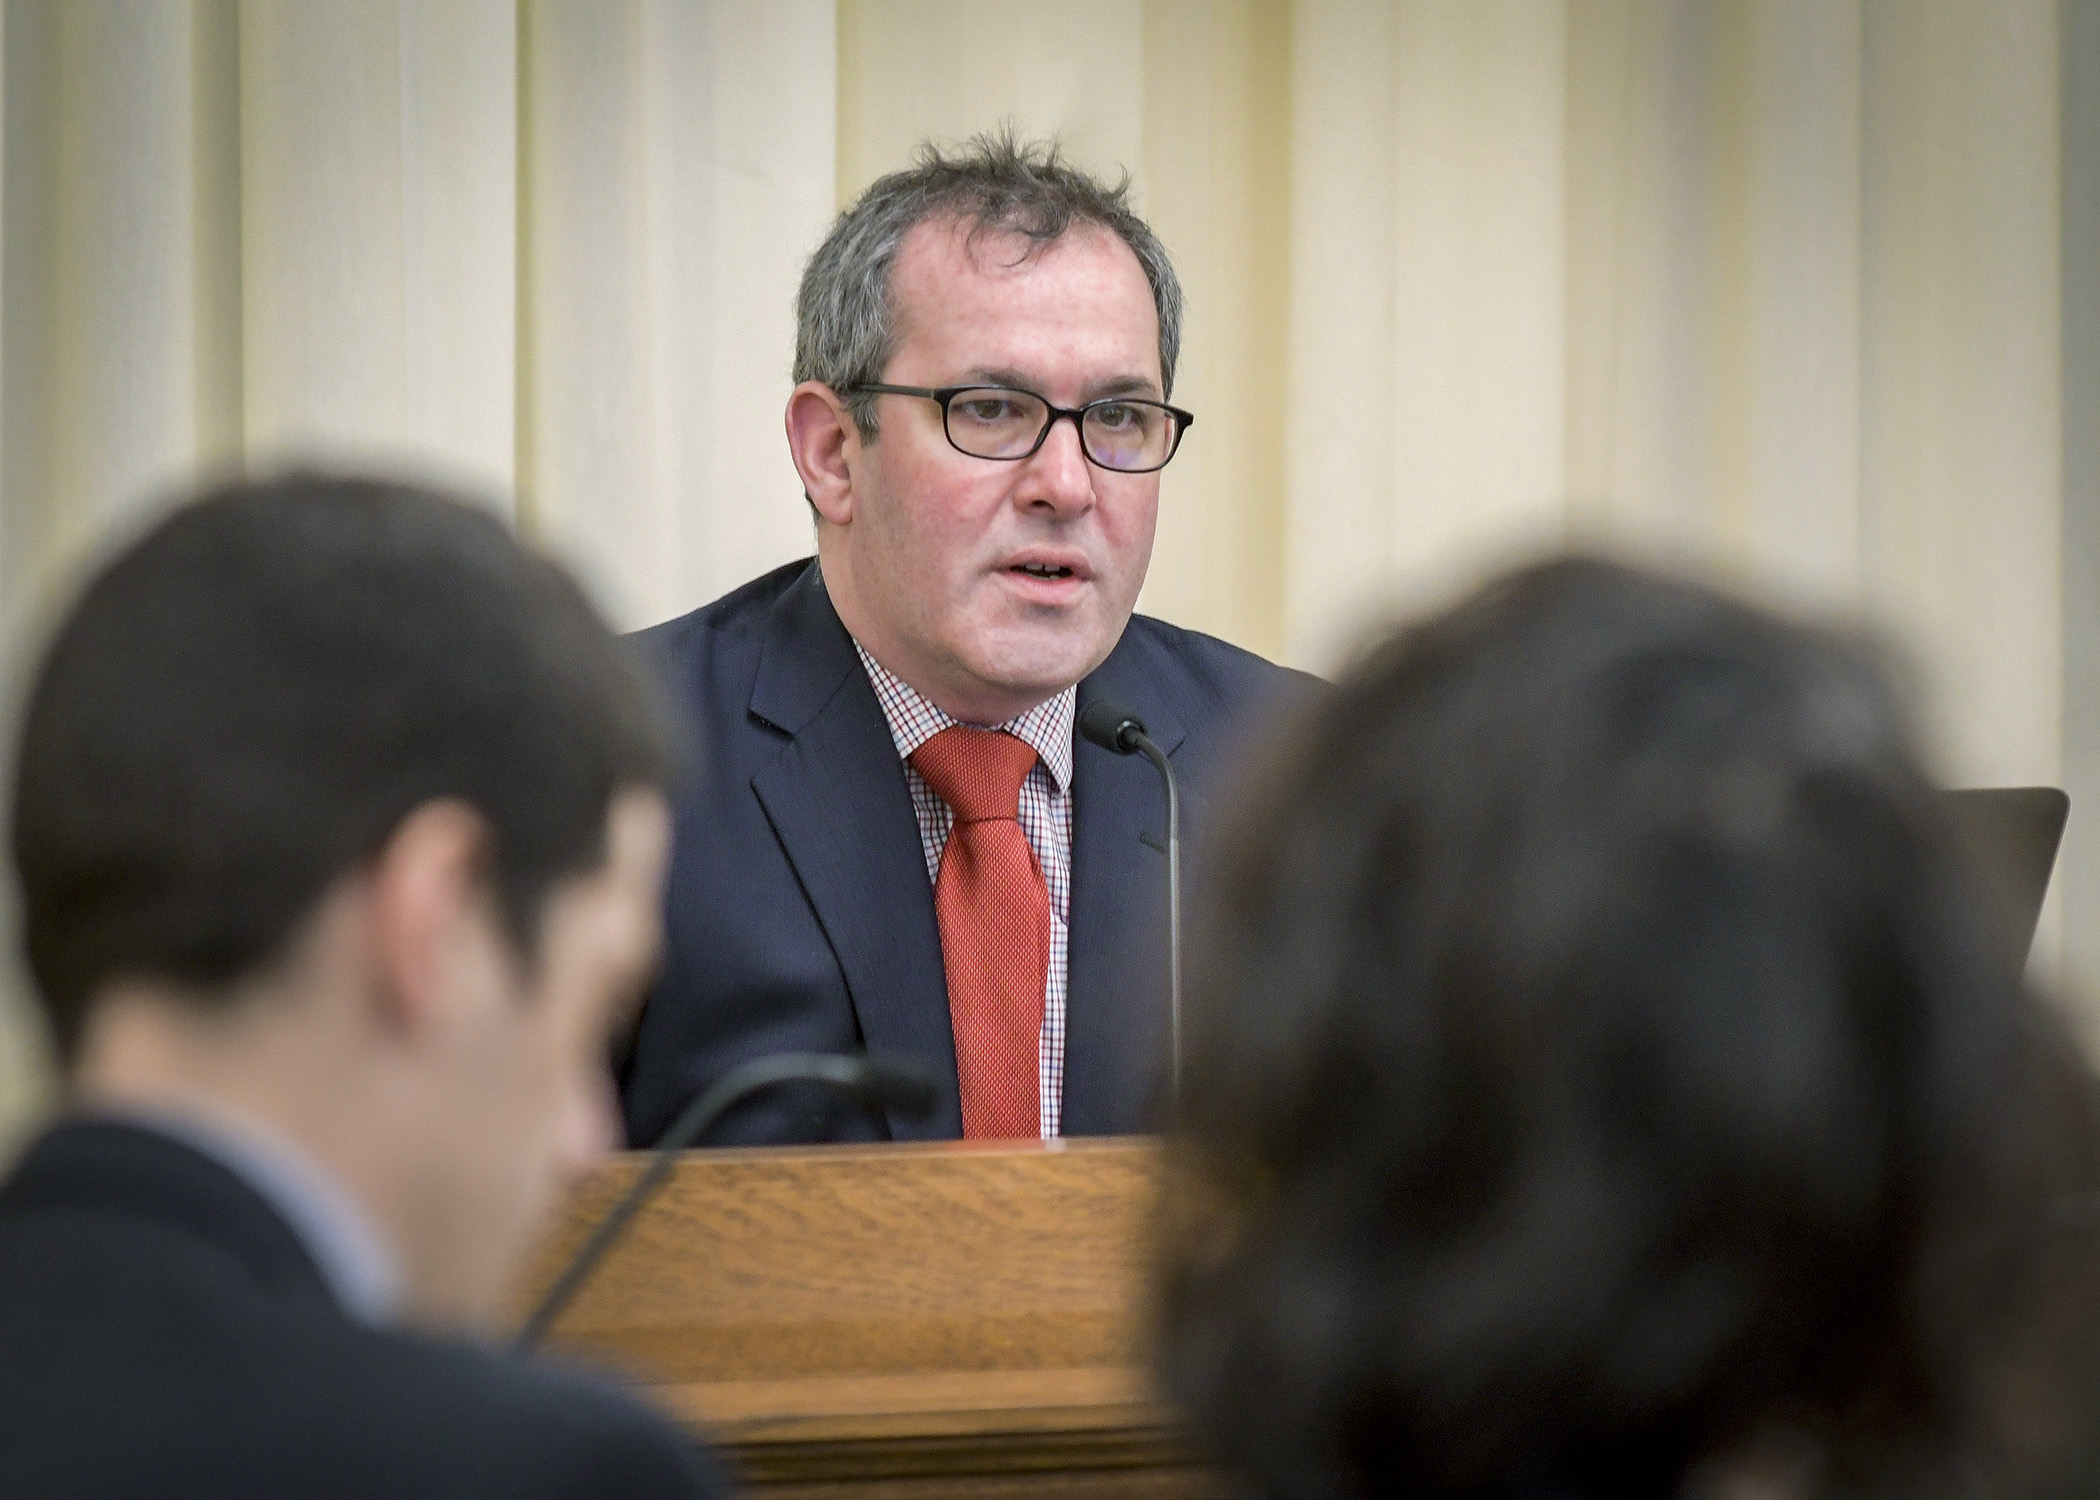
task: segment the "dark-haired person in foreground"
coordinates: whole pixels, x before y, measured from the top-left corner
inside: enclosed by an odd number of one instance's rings
[[[1214,1453],[1267,1495],[1638,1500],[1642,1497],[2065,1496],[2094,1493],[2100,1288],[2095,1085],[2055,1016],[2030,993],[1874,659],[1851,641],[1791,625],[1711,593],[1601,563],[1567,560],[1516,574],[1379,646],[1305,722],[1290,759],[1259,779],[1230,832],[1191,974],[1184,1104],[1170,1147],[1160,1285],[1164,1373]]]
[[[34,680],[17,757],[12,834],[27,956],[67,1073],[67,1110],[0,1186],[0,1490],[39,1497],[697,1496],[720,1492],[714,1469],[680,1434],[608,1388],[501,1357],[463,1338],[502,1322],[520,1262],[567,1179],[609,1145],[615,1121],[603,1057],[656,963],[672,751],[638,672],[568,578],[475,507],[388,484],[297,476],[230,486],[181,508],[102,569],[63,623]]]
[[[1164,811],[1154,769],[1076,737],[1075,717],[1103,699],[1135,712],[1178,769],[1191,837],[1206,829],[1215,769],[1255,708],[1290,675],[1222,641],[1132,613],[1152,552],[1162,475],[1192,417],[1171,404],[1181,333],[1182,295],[1164,247],[1127,198],[1045,146],[1000,134],[920,158],[870,186],[817,248],[802,279],[786,436],[816,520],[816,552],[640,637],[709,753],[679,796],[664,964],[622,1079],[626,1118],[636,1144],[652,1143],[694,1094],[742,1062],[780,1050],[904,1054],[946,1081],[938,1107],[923,1116],[832,1114],[833,1098],[778,1090],[739,1109],[711,1139],[720,1144],[882,1137],[1034,1138],[1142,1130],[1165,1038],[1165,985],[1148,983],[1164,945]]]

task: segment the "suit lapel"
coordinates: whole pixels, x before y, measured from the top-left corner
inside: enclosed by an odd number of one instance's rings
[[[945,1079],[942,1096],[933,1113],[915,1120],[892,1114],[888,1122],[895,1139],[950,1138],[961,1134],[959,1093],[939,932],[919,834],[902,766],[872,687],[812,565],[775,604],[750,703],[751,714],[792,737],[782,751],[751,783],[834,951],[868,1051],[914,1057]]]
[[[1165,1032],[1165,798],[1157,772],[1139,756],[1118,756],[1081,739],[1075,747],[1073,786],[1074,812],[1065,1063],[1062,1126],[1067,1135],[1124,1132],[1136,1126],[1133,1106],[1146,1102],[1158,1071]],[[1144,642],[1127,632],[1107,661],[1078,686],[1077,711],[1102,698],[1132,709],[1170,758],[1185,736],[1178,718],[1148,684],[1157,677],[1138,658]]]

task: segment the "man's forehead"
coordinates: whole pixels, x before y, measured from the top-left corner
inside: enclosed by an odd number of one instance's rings
[[[1133,345],[1156,357],[1158,318],[1150,284],[1132,249],[1108,227],[1078,221],[1055,240],[1042,242],[1010,229],[976,227],[968,220],[950,215],[921,222],[908,234],[892,273],[892,313],[900,346],[919,334],[1023,314],[1034,287],[1060,286],[1055,298],[1062,311],[1079,312],[1066,300],[1077,293],[1097,331],[1127,334]]]

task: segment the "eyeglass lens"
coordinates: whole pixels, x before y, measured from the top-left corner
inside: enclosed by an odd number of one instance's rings
[[[1047,403],[1029,393],[999,388],[975,388],[955,393],[947,408],[947,434],[953,446],[968,455],[992,459],[1021,458],[1036,446],[1050,417]],[[1105,468],[1142,471],[1162,466],[1173,449],[1176,422],[1167,408],[1151,402],[1107,400],[1086,406],[1081,423],[1082,441],[1091,460]]]

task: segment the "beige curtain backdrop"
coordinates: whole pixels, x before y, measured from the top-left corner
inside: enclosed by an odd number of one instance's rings
[[[623,625],[667,618],[809,548],[809,528],[780,434],[797,274],[835,209],[929,137],[954,139],[1011,119],[1104,172],[1126,171],[1188,282],[1191,310],[1177,397],[1202,417],[1168,477],[1146,609],[1305,666],[1332,666],[1367,622],[1436,601],[1502,559],[1573,540],[1658,558],[1885,631],[1917,661],[1945,773],[1962,782],[2063,782],[2100,798],[2100,239],[2100,0],[1088,0],[1062,6],[917,0],[0,0],[0,600],[18,664],[50,597],[107,538],[198,470],[310,455],[421,471],[471,487],[580,565]],[[2048,952],[2100,975],[2100,843],[2075,822]],[[17,999],[0,1032],[0,1121],[22,1121],[49,1084]]]

